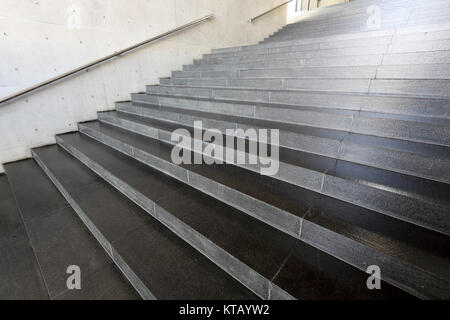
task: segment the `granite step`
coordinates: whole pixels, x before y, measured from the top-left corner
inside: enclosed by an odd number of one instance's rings
[[[35,257],[33,249],[29,241],[27,233],[22,221],[21,215],[17,207],[15,199],[9,184],[8,179],[5,174],[0,174],[0,263],[0,300],[47,300],[49,297],[38,263]]]
[[[442,119],[446,121],[450,116],[450,109],[447,107],[448,103],[447,99],[414,98],[399,96],[367,95],[355,95],[321,92],[322,93],[279,90],[269,90],[218,88],[210,88],[175,86],[168,86],[152,85],[147,87],[147,93],[150,95],[163,96],[174,99],[179,99],[179,104],[184,98],[200,100],[205,99],[212,99],[212,101],[264,105],[262,104],[282,105],[292,109],[299,107],[316,107],[334,109],[352,110],[367,114],[378,114],[382,117],[398,117],[398,119],[407,119],[411,116],[415,118],[417,122],[426,121],[438,121]]]
[[[270,66],[270,62],[274,64],[291,63],[290,67],[294,67],[303,65],[312,67],[341,66],[361,66],[380,65],[382,61],[382,56],[387,49],[378,46],[376,50],[369,51],[364,51],[360,49],[352,51],[346,48],[342,49],[322,50],[327,52],[316,55],[293,52],[255,56],[254,58],[247,58],[240,60],[235,58],[229,59],[218,59],[194,60],[194,69],[200,68],[207,69],[210,65],[215,65],[242,67],[248,66],[254,68],[258,68],[258,66]],[[332,54],[340,51],[340,54]],[[375,58],[380,56],[380,59]],[[344,51],[348,53],[347,55]]]
[[[392,36],[377,36],[379,37],[364,38],[358,39],[329,41],[316,43],[283,46],[280,42],[280,47],[264,47],[260,48],[256,46],[253,48],[245,50],[237,49],[235,51],[223,52],[215,52],[215,50],[211,53],[203,55],[203,58],[222,58],[245,57],[249,57],[258,54],[272,54],[294,52],[308,52],[316,50],[317,51],[321,50],[325,52],[328,50],[348,49],[356,47],[363,47],[372,46],[376,47],[386,45],[390,43],[392,39]]]
[[[216,64],[205,64],[183,65],[183,71],[236,71],[244,69],[280,68],[305,67],[344,67],[367,66],[377,66],[381,65],[383,56],[382,54],[373,54],[375,55],[355,56],[325,57],[311,58],[296,58],[275,60],[269,59],[236,63],[235,62]]]
[[[200,78],[211,79],[248,79],[273,78],[292,79],[314,79],[318,78],[335,79],[359,79],[363,78],[378,79],[396,79],[421,80],[450,79],[450,64],[432,64],[430,65],[415,65],[412,67],[408,65],[370,66],[338,67],[303,67],[281,68],[266,68],[262,69],[254,68],[225,71],[177,71],[172,73],[172,79],[196,79]]]
[[[351,47],[324,49],[316,49],[314,46],[310,48],[304,48],[307,50],[296,51],[292,51],[292,47],[285,48],[284,46],[282,52],[270,52],[266,49],[267,52],[261,53],[252,51],[250,54],[228,57],[205,56],[200,60],[194,60],[194,64],[202,64],[235,63],[269,59],[273,60],[292,59],[296,59],[301,58],[308,59],[316,57],[329,57],[352,56],[375,54],[382,54],[387,52],[388,48],[388,41],[377,45],[372,43],[369,45],[364,46],[355,44]]]
[[[15,263],[9,266],[9,270],[14,271],[16,278],[9,279],[11,285],[24,287],[16,288],[20,294],[26,295],[29,289],[29,294],[34,294],[32,272],[38,272],[41,278],[41,284],[45,289],[45,294],[41,291],[40,297],[55,300],[92,300],[102,300],[115,299],[132,300],[140,298],[104,252],[99,244],[86,228],[70,206],[39,167],[32,159],[29,159],[5,165],[8,178],[23,221],[22,234],[15,240],[28,245],[35,260],[33,264],[23,254],[26,248],[16,247]],[[79,266],[81,273],[81,290],[70,290],[67,286],[67,281],[70,274],[66,272],[69,266]],[[6,256],[11,259],[11,252],[6,252]],[[23,283],[30,280],[29,284]]]
[[[416,97],[444,99],[450,99],[450,80],[446,79],[435,79],[431,80],[419,79],[373,79],[367,78],[349,79],[317,78],[310,79],[300,78],[266,78],[244,79],[194,78],[164,78],[159,80],[161,85],[169,86],[173,85],[178,86],[188,86],[214,88],[240,88],[244,89],[249,88],[257,89],[288,90],[314,92],[333,92],[353,94],[370,94],[399,95],[409,97]]]

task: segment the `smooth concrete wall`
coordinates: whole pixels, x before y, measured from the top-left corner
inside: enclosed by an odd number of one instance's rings
[[[145,91],[145,85],[158,83],[160,77],[168,77],[173,70],[181,70],[183,64],[187,64],[216,48],[257,43],[286,24],[286,7],[282,8],[251,24],[248,19],[279,4],[279,0],[128,0],[1,0],[0,5],[0,98],[62,73],[211,13],[215,14],[215,19],[139,50],[22,99],[6,105],[0,105],[0,164],[29,157],[31,148],[54,143],[55,135],[76,130],[78,122],[96,119],[96,112],[113,109],[115,101],[128,100],[131,92]]]

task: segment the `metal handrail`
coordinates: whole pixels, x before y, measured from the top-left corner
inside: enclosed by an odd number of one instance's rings
[[[277,9],[286,5],[295,0],[290,0],[277,6],[269,10],[268,10],[261,14],[250,19],[249,22],[251,23],[260,18]]]
[[[190,22],[186,24],[139,43],[104,57],[55,77],[45,81],[37,84],[8,96],[0,99],[0,105],[4,103],[9,102],[23,96],[53,84],[67,78],[83,71],[91,69],[111,60],[117,57],[122,56],[151,43],[157,41],[194,26],[204,22],[214,17],[215,15],[211,14]]]

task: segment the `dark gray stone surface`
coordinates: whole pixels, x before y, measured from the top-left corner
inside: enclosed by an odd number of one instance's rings
[[[6,169],[15,196],[22,215],[28,218],[25,222],[27,233],[48,292],[50,299],[70,298],[75,299],[96,299],[105,291],[117,285],[117,294],[136,300],[136,294],[130,290],[130,286],[117,270],[112,269],[112,263],[95,239],[85,227],[73,210],[44,173],[33,160],[26,160],[6,165]],[[78,265],[81,269],[82,290],[69,292],[66,283],[68,277],[67,268],[72,265]],[[80,175],[79,179],[85,184],[87,183],[87,176]],[[73,187],[73,176],[68,183]],[[57,166],[62,168],[61,163],[57,161]],[[108,273],[108,276],[102,276],[103,272]],[[70,168],[69,164],[63,168]],[[21,289],[26,290],[27,286]]]
[[[133,134],[127,134],[116,129],[109,128],[106,126],[101,127],[97,126],[94,126],[94,122],[90,127],[92,128],[96,127],[97,129],[102,131],[107,134],[107,135],[123,141],[127,141],[127,143],[132,144],[134,149],[139,148],[143,150],[147,150],[147,152],[151,152],[152,149],[151,144],[152,146],[151,140],[145,138],[141,138]],[[265,184],[263,188],[271,194],[277,194],[276,188],[280,188],[280,184],[275,186],[273,180],[266,185]],[[288,195],[288,191],[285,189],[278,190],[281,191],[280,195],[283,194],[283,198],[276,205],[281,206],[279,205],[287,204],[289,200],[285,197]],[[202,174],[207,174],[205,170],[209,167],[205,166],[196,166],[197,169],[189,168],[192,170],[196,171]],[[216,169],[215,171],[211,171],[210,178],[216,181],[220,181],[220,176]],[[213,185],[209,185],[209,187],[204,189],[200,188],[203,192],[215,192],[213,191],[216,187]],[[320,201],[315,200],[311,202],[312,199],[306,200],[307,196],[305,194],[306,198],[302,199],[308,204],[315,203],[315,205],[319,205]],[[249,193],[251,194],[250,188],[246,189],[241,188],[241,192]],[[239,206],[237,199],[234,199],[230,202]],[[218,198],[226,201],[223,192]],[[158,151],[163,158],[168,158],[167,151],[165,156]],[[233,188],[239,189],[239,185],[234,184]],[[224,167],[219,169],[225,174]],[[395,236],[395,232],[393,232],[388,236]],[[228,171],[228,175],[233,174],[232,171]],[[156,145],[152,148],[157,148],[161,145]],[[257,179],[261,182],[262,178],[258,177]],[[298,196],[299,189],[295,191]],[[407,248],[407,250],[411,250],[413,248]],[[333,253],[333,249],[328,252]],[[199,171],[199,168],[203,168],[204,169]],[[366,229],[369,225],[365,224]],[[334,210],[330,208],[326,210]],[[407,245],[405,241],[403,245]],[[105,144],[108,141],[104,140]],[[347,223],[353,220],[351,220],[346,222]],[[213,172],[217,172],[214,175]],[[427,240],[426,243],[430,243]],[[374,217],[377,215],[375,213]],[[383,235],[384,237],[388,235]],[[321,243],[319,241],[317,244]],[[361,241],[361,239],[357,241]],[[148,164],[152,165],[151,163]],[[188,168],[190,167],[186,166]],[[381,236],[381,234],[378,235]]]
[[[97,229],[112,248],[114,260],[126,274],[129,267],[156,299],[253,299],[255,296],[166,228],[116,190],[106,182],[102,182],[68,193],[71,203],[75,203]],[[66,180],[66,170],[57,166],[58,161],[64,161],[71,164],[71,171],[73,179],[68,179],[69,185],[77,182],[76,176],[97,176],[81,163],[57,146],[52,146],[35,150],[36,154],[64,189]],[[156,199],[169,195],[172,188],[177,189],[177,184],[166,183],[167,188],[157,188],[149,180],[141,181],[149,186],[145,190],[149,191],[154,190]],[[109,289],[100,296],[105,297],[114,297]],[[124,174],[130,174],[131,170],[123,167]],[[164,186],[162,178],[159,186]],[[116,262],[116,255],[121,255]],[[109,161],[112,166],[114,161]]]
[[[10,189],[9,183],[6,175],[0,175],[0,300],[43,300],[50,299],[37,261],[31,246],[13,195]]]

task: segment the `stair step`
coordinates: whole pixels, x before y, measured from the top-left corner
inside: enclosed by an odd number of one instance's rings
[[[364,78],[375,79],[397,79],[399,80],[410,79],[423,80],[450,79],[450,64],[436,64],[434,65],[418,65],[413,68],[409,65],[389,66],[378,66],[336,67],[323,67],[325,68],[315,67],[272,68],[258,69],[243,69],[236,71],[178,71],[172,73],[173,80],[184,79],[197,79],[201,78],[210,79],[235,79],[239,78],[246,79],[271,78],[279,78],[288,79],[292,78],[303,79],[313,79],[317,78],[336,79],[360,79]]]
[[[238,47],[236,50],[222,53],[215,53],[215,49],[212,53],[203,55],[204,58],[221,58],[244,57],[250,57],[259,54],[271,54],[295,52],[306,52],[322,50],[324,52],[332,50],[344,49],[347,50],[354,51],[356,47],[365,47],[369,46],[373,47],[386,45],[391,42],[392,36],[380,36],[377,37],[357,39],[336,41],[332,41],[317,43],[281,46],[277,47],[264,47],[260,48],[257,46],[251,49],[246,50],[242,50]],[[441,40],[434,40],[439,42]]]
[[[382,66],[378,67],[376,77],[378,79],[406,79],[410,80],[414,79],[419,80],[437,80],[450,79],[450,64],[432,64],[428,65],[416,65],[412,66],[408,65],[400,65]]]
[[[25,229],[7,178],[3,173],[0,177],[0,254],[1,257],[0,262],[0,297],[1,300],[44,300],[49,298],[38,264],[36,260]]]
[[[175,78],[173,79],[161,79],[160,83],[164,85],[204,86],[209,87],[251,88],[266,89],[281,89],[310,91],[308,90],[319,91],[347,92],[368,93],[371,82],[370,79],[275,79],[270,78],[262,79],[224,79],[206,78],[198,79],[194,78],[188,79],[183,79]],[[374,90],[381,91],[383,90],[388,91],[388,89],[376,87]],[[402,84],[398,84],[399,88]],[[442,94],[447,94],[447,92]]]
[[[118,271],[86,228],[69,205],[35,162],[31,159],[4,165],[16,200],[21,213],[29,240],[22,240],[30,243],[46,289],[47,297],[53,300],[82,299],[109,299],[111,290],[115,296],[125,299],[137,299],[138,297],[132,288]],[[67,268],[73,265],[79,266],[81,271],[81,290],[68,290],[66,281],[69,276],[66,272]],[[21,261],[15,265],[17,271],[24,271],[20,267]],[[23,293],[28,290],[28,284],[20,289]]]
[[[406,42],[394,42],[389,45],[388,53],[393,53],[422,52],[443,51],[450,51],[450,31],[448,34],[449,39],[439,40],[432,40],[428,41],[424,40],[422,41]]]
[[[235,63],[269,59],[271,60],[296,59],[302,58],[305,59],[309,59],[319,57],[330,57],[353,56],[358,56],[378,54],[382,54],[387,52],[387,43],[379,45],[360,46],[325,49],[317,49],[311,48],[308,50],[300,51],[256,53],[252,52],[252,54],[229,57],[222,57],[208,56],[200,60],[195,60],[195,64],[207,64],[230,63]]]
[[[292,78],[299,78],[301,79],[305,78],[309,79],[313,78],[325,78],[348,79],[376,78],[377,67],[373,66],[367,67],[363,66],[361,67],[342,67],[320,68],[310,68],[306,67],[277,69],[255,69],[241,70],[239,73],[239,78],[247,79],[256,78],[281,78],[285,79]]]
[[[392,219],[368,210],[320,195],[314,192],[250,172],[238,167],[227,165],[184,165],[176,166],[171,161],[171,146],[163,143],[119,129],[97,123],[79,125],[81,132],[138,160],[228,204],[274,227],[302,240],[305,231],[302,226],[304,222],[302,217],[314,210],[332,210],[332,202],[339,207],[344,207],[354,215],[343,221],[344,215],[339,219],[343,229],[333,230],[341,235],[344,230],[359,230],[359,234],[373,237],[382,238],[386,241],[395,241],[398,252],[384,252],[383,254],[396,256],[403,260],[416,263],[415,256],[424,254],[417,252],[406,258],[403,253],[424,249],[408,246],[409,239],[399,237],[398,230],[404,230],[419,235],[422,240],[416,245],[437,243],[436,238],[445,247],[446,240],[444,236]],[[363,236],[358,241],[377,249],[383,251],[376,243]],[[329,245],[324,247],[319,242],[309,242],[334,255],[335,248]],[[375,226],[395,225],[395,232],[391,232]],[[346,261],[361,268],[367,267],[356,262],[355,257],[345,260]],[[364,216],[371,221],[367,224],[356,217]],[[352,242],[347,238],[345,247],[352,246]],[[433,237],[433,242],[423,241],[424,238]],[[327,217],[336,219],[334,214],[326,213]],[[430,257],[423,261],[429,261],[435,259]],[[335,226],[337,221],[329,222]],[[355,235],[349,237],[354,241]],[[302,231],[299,233],[299,225]]]
[[[303,106],[331,108],[388,114],[395,115],[407,115],[418,116],[423,119],[429,118],[434,120],[450,118],[450,110],[447,106],[448,100],[444,99],[417,98],[396,96],[364,95],[357,95],[341,94],[322,92],[321,93],[277,90],[242,89],[226,88],[208,88],[176,86],[147,86],[147,93],[150,95],[162,95],[171,98],[191,98],[189,99],[207,98],[221,101],[258,104],[265,103],[287,105],[292,109],[298,106]]]
[[[137,107],[151,105],[162,106],[172,108],[193,110],[221,114],[232,114],[236,116],[296,125],[301,125],[334,130],[338,130],[367,135],[411,141],[448,147],[450,144],[448,119],[428,122],[419,122],[417,118],[408,119],[407,117],[398,119],[379,116],[368,113],[360,113],[356,111],[325,108],[285,108],[281,106],[235,103],[225,103],[212,101],[203,101],[171,97],[165,97],[140,94],[133,94],[132,98]]]
[[[329,57],[305,58],[273,59],[265,59],[249,61],[239,62],[209,63],[189,65],[182,66],[184,71],[235,71],[243,69],[281,68],[302,67],[300,66],[313,67],[343,67],[366,66],[380,66],[384,58],[382,54],[372,54],[370,55],[349,56]],[[442,63],[440,57],[428,58],[429,63]],[[421,60],[422,60],[428,57],[418,57],[409,59],[415,64],[419,64]],[[395,63],[397,58],[394,55],[391,59],[389,64],[393,64],[397,65],[402,63]]]
[[[314,79],[284,79],[280,78],[248,79],[229,79],[207,78],[173,78],[173,79],[160,79],[161,85],[192,86],[215,88],[240,88],[245,89],[252,88],[262,90],[262,89],[307,91],[358,94],[374,94],[397,95],[416,97],[425,97],[450,99],[450,80],[425,80],[421,79],[417,80],[393,79],[372,79],[368,78],[362,79],[334,79],[330,78]]]
[[[80,159],[96,171],[104,170],[104,178],[117,187],[125,194],[137,202],[151,214],[156,212],[156,217],[179,236],[235,277],[238,278],[261,297],[266,298],[291,298],[289,294],[274,284],[268,285],[274,279],[283,273],[283,263],[297,245],[297,240],[263,223],[188,186],[181,187],[179,182],[160,173],[89,138],[78,134],[58,136],[58,142]],[[170,191],[164,190],[165,198],[157,199],[151,194],[162,188],[154,188],[157,182],[161,184],[170,184],[176,186]],[[342,263],[343,267],[357,275],[361,272]],[[324,281],[335,283],[336,279],[327,280],[324,276]],[[126,189],[117,185],[124,183],[128,185]],[[370,298],[371,292],[366,291],[366,295]],[[296,268],[302,268],[300,261]],[[252,233],[244,232],[252,229]],[[310,287],[306,282],[305,286]]]

